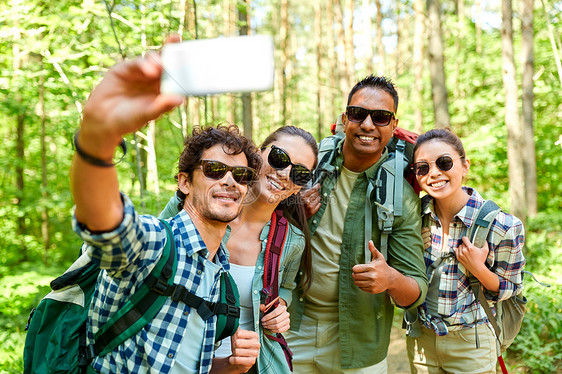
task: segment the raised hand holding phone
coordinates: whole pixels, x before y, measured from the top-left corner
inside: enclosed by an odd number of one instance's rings
[[[162,51],[162,59],[164,71],[161,83],[161,91],[167,93],[174,93],[189,96],[200,96],[224,93],[263,91],[270,89],[273,85],[274,67],[273,44],[271,37],[263,35],[224,37],[210,39],[198,39],[175,44],[167,44]]]

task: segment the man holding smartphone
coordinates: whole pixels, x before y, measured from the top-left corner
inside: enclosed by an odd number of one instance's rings
[[[291,307],[291,330],[287,337],[293,355],[294,371],[299,374],[318,373],[326,374],[347,373],[387,373],[386,357],[393,317],[393,303],[402,308],[418,306],[424,300],[428,285],[423,258],[423,243],[421,237],[420,203],[411,186],[404,180],[403,187],[402,216],[395,219],[388,241],[388,259],[377,250],[382,239],[377,224],[377,210],[375,206],[366,206],[366,192],[378,169],[388,156],[386,147],[399,121],[395,116],[398,104],[398,95],[392,83],[384,77],[369,76],[355,85],[349,94],[347,110],[343,116],[344,134],[323,140],[319,149],[325,149],[324,142],[331,142],[329,161],[318,165],[319,172],[330,170],[329,175],[303,194],[309,207],[312,251],[313,279],[312,286],[306,295],[294,295]],[[372,237],[365,238],[366,208],[372,211]],[[364,250],[367,241],[371,259],[366,257]]]
[[[182,96],[160,94],[160,80],[162,69],[158,56],[149,55],[144,58],[121,63],[112,68],[92,93],[84,108],[80,129],[75,138],[77,154],[74,158],[71,173],[71,187],[75,202],[74,229],[87,245],[90,256],[102,269],[90,307],[87,328],[87,340],[90,345],[94,335],[103,325],[143,283],[161,256],[167,237],[164,225],[156,217],[138,215],[129,199],[120,193],[116,170],[112,161],[115,148],[122,144],[122,136],[140,129],[148,122],[182,103]],[[214,303],[219,299],[220,273],[230,270],[226,250],[221,244],[228,223],[237,217],[248,188],[260,163],[260,157],[250,140],[240,135],[237,127],[205,128],[188,139],[179,163],[178,188],[186,195],[181,213],[169,220],[177,249],[177,269],[174,283],[183,285],[190,292]],[[154,319],[135,335],[126,340],[105,356],[93,358],[92,367],[99,373],[207,373],[211,370],[216,329],[216,316],[204,321],[195,310],[182,303],[168,299]],[[260,346],[257,332],[238,330],[232,337],[233,352],[223,372],[236,373],[247,372],[255,362]]]

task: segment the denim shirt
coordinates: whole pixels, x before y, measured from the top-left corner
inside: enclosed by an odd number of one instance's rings
[[[377,170],[388,156],[386,149],[377,163],[360,174],[352,191],[345,216],[341,250],[339,284],[339,326],[342,369],[366,367],[377,364],[386,357],[389,343],[394,310],[392,301],[387,293],[372,294],[362,291],[354,284],[352,276],[352,267],[359,263],[364,263],[365,209],[365,202],[368,180],[376,175]],[[428,284],[423,257],[423,244],[421,236],[420,202],[412,187],[405,181],[403,191],[403,215],[395,219],[392,232],[388,241],[388,264],[404,275],[410,277],[416,281],[419,287],[420,295],[416,302],[407,308],[414,307],[422,303],[427,292]],[[315,232],[329,202],[338,177],[337,172],[343,165],[342,145],[345,139],[341,139],[337,145],[332,162],[324,166],[328,171],[327,177],[323,180],[320,192],[322,204],[318,212],[308,220],[311,233]],[[295,292],[293,304],[290,310],[291,316],[291,330],[298,330],[305,306],[305,299]],[[376,247],[380,247],[380,232],[377,222],[376,208],[373,204],[372,239]],[[322,275],[312,269],[315,276],[314,281],[319,281]]]

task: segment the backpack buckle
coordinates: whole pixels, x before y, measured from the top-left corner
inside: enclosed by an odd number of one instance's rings
[[[227,309],[225,314],[228,316],[233,316],[231,317],[239,318],[240,316],[240,309],[238,306],[227,304]]]
[[[169,286],[166,281],[159,278],[153,286],[152,289],[155,292],[160,295],[165,295],[167,290]]]

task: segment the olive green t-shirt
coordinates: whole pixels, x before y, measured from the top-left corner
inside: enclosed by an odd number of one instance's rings
[[[313,282],[306,296],[306,302],[305,315],[317,320],[332,321],[338,321],[339,279],[341,247],[345,216],[352,190],[360,173],[351,171],[342,166],[339,178],[326,206],[326,210],[311,241],[313,274],[318,274],[319,281]]]

